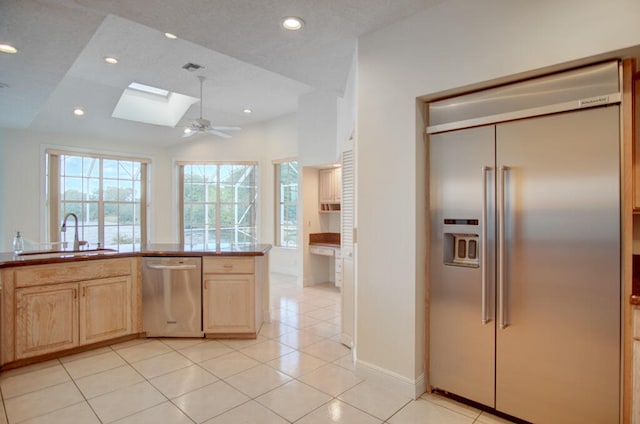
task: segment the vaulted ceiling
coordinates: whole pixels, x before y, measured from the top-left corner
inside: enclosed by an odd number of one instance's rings
[[[0,44],[7,43],[19,49],[15,54],[0,53],[0,127],[119,139],[161,145],[180,143],[183,125],[199,114],[199,103],[194,104],[175,128],[112,118],[112,112],[125,87],[134,81],[199,98],[198,74],[207,77],[203,94],[203,115],[217,125],[248,125],[296,111],[299,96],[315,90],[324,90],[342,95],[359,36],[391,24],[444,0],[66,0],[1,0],[0,5]],[[286,31],[280,24],[284,16],[299,16],[305,21],[300,31]],[[181,68],[189,62],[204,66],[199,71],[188,71]],[[80,118],[71,114],[74,107],[82,107],[86,114]],[[106,56],[118,58],[118,63],[113,65],[103,62]],[[177,40],[165,38],[165,31],[178,35]],[[252,110],[250,116],[242,112],[245,107]]]

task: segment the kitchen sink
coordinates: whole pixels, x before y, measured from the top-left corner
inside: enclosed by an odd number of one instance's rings
[[[113,249],[102,248],[100,249],[91,249],[72,251],[67,250],[53,251],[31,251],[18,254],[17,256],[26,260],[33,259],[44,259],[61,258],[80,257],[91,256],[106,255],[118,253],[118,251]]]

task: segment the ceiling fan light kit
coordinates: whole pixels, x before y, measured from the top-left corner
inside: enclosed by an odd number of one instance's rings
[[[189,137],[195,134],[199,134],[206,133],[215,135],[224,138],[231,138],[232,136],[224,131],[236,131],[242,128],[235,126],[212,126],[210,120],[203,118],[202,108],[203,100],[203,83],[206,78],[201,75],[197,76],[200,82],[200,114],[199,118],[191,120],[188,126],[184,129],[182,138]]]

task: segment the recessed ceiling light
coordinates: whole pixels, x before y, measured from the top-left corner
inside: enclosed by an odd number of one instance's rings
[[[252,110],[248,108],[244,108],[246,109],[243,109],[243,113],[247,115],[248,115],[252,114]]]
[[[85,112],[84,111],[82,108],[78,107],[73,110],[73,114],[77,116],[83,116]]]
[[[171,33],[167,32],[164,34],[166,38],[171,39],[177,39],[177,36]]]
[[[8,53],[12,54],[17,52],[17,50],[15,47],[8,44],[0,44],[0,52]]]
[[[293,31],[298,30],[302,28],[304,24],[304,22],[301,18],[297,17],[290,16],[288,17],[283,18],[282,23],[282,27],[288,30],[292,30]]]
[[[118,63],[118,59],[114,57],[105,57],[104,60],[106,63],[111,64],[116,64]]]

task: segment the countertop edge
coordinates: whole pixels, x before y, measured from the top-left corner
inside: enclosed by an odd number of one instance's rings
[[[106,254],[91,254],[68,257],[31,259],[27,258],[17,259],[11,254],[5,254],[6,257],[10,257],[13,259],[3,259],[0,255],[0,269],[7,268],[25,266],[89,261],[131,257],[152,257],[156,256],[167,257],[187,257],[192,256],[213,257],[217,256],[230,257],[246,257],[265,256],[273,246],[269,244],[258,244],[254,249],[243,251],[226,250],[222,249],[218,250],[186,251],[182,249],[162,248],[154,249],[153,246],[132,252],[113,252]]]

